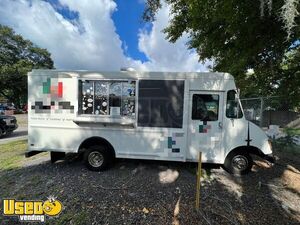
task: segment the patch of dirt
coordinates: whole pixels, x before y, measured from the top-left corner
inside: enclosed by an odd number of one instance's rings
[[[92,172],[86,169],[78,159],[72,158],[52,164],[43,156],[30,161],[21,169],[6,171],[0,171],[0,199],[6,198],[44,200],[53,195],[64,204],[64,208],[61,214],[55,218],[47,218],[47,224],[169,224],[206,224],[213,225],[222,224],[226,225],[251,224],[273,225],[278,224],[300,224],[300,195],[299,191],[300,177],[299,170],[300,164],[296,159],[291,162],[281,157],[276,165],[272,166],[261,160],[256,160],[252,172],[246,176],[235,177],[229,174],[222,169],[215,169],[206,164],[201,186],[201,192],[200,211],[195,211],[196,164],[154,161],[132,160],[118,160],[109,170],[102,172]],[[1,224],[16,224],[19,222],[11,218],[3,217],[1,212],[0,217]]]
[[[298,170],[291,166],[288,166],[291,168],[288,168],[283,172],[282,179],[283,184],[287,187],[294,190],[294,191],[299,193],[300,195],[300,174],[299,170]]]

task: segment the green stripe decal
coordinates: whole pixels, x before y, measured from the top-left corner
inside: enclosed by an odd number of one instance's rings
[[[203,125],[199,125],[199,133],[203,133]]]
[[[50,77],[49,79],[48,77],[46,82],[43,82],[43,94],[50,94],[50,90],[51,82]]]
[[[172,148],[172,137],[168,137],[168,148]]]

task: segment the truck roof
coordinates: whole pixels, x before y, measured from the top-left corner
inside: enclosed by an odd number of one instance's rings
[[[136,79],[140,78],[159,79],[202,79],[223,80],[234,80],[233,76],[228,73],[218,72],[156,72],[134,71],[99,71],[77,70],[53,70],[35,69],[27,75],[31,76],[47,76],[70,77],[75,77],[87,79]]]

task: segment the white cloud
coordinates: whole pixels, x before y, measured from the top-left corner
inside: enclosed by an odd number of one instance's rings
[[[188,40],[188,36],[186,33],[175,43],[169,43],[165,38],[166,34],[161,31],[168,25],[169,19],[169,8],[165,5],[163,5],[162,9],[157,12],[156,20],[152,24],[152,28],[150,32],[148,32],[145,30],[141,30],[139,34],[139,47],[140,51],[144,52],[150,61],[142,64],[142,68],[146,68],[150,70],[163,71],[208,71],[207,66],[211,63],[207,62],[204,64],[198,63],[198,56],[194,50],[188,50],[186,44]]]
[[[18,33],[40,46],[49,50],[55,63],[55,67],[61,69],[78,69],[101,70],[118,70],[122,67],[132,67],[145,70],[168,71],[198,71],[205,68],[197,62],[198,58],[196,53],[187,50],[185,43],[188,39],[187,34],[173,45],[164,39],[165,35],[160,31],[167,25],[168,17],[168,8],[165,7],[159,12],[150,32],[141,29],[139,36],[139,49],[148,57],[149,61],[144,63],[138,60],[134,60],[126,56],[122,49],[122,44],[111,17],[117,6],[115,2],[111,0],[83,0],[79,1],[69,0],[60,0],[61,4],[68,7],[70,10],[78,12],[79,16],[78,21],[70,21],[66,19],[60,14],[48,3],[44,1],[36,0],[29,1],[25,0],[19,0],[15,1],[7,0],[0,0],[0,23],[11,27]]]
[[[107,0],[100,1],[96,0],[85,0],[77,1],[61,0],[60,2],[68,6],[71,10],[78,11],[79,15],[78,21],[84,28],[84,32],[80,32],[77,26],[65,19],[58,13],[53,8],[49,3],[38,0],[34,0],[30,3],[25,0],[14,1],[8,0],[1,0],[0,5],[0,22],[13,27],[16,31],[40,46],[48,49],[51,53],[57,68],[72,69],[103,69],[108,70],[119,69],[126,61],[121,46],[122,43],[115,31],[114,23],[111,18],[111,14],[116,10],[116,5],[113,1]]]

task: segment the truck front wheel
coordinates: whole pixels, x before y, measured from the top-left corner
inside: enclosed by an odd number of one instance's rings
[[[101,171],[105,170],[108,166],[110,159],[107,149],[106,150],[105,146],[97,145],[96,145],[89,147],[84,153],[84,162],[88,169],[94,171]]]
[[[232,174],[238,175],[242,175],[246,174],[250,172],[253,165],[253,160],[251,156],[246,152],[240,151],[234,151],[230,153],[229,153],[225,160],[224,167],[225,170]]]

